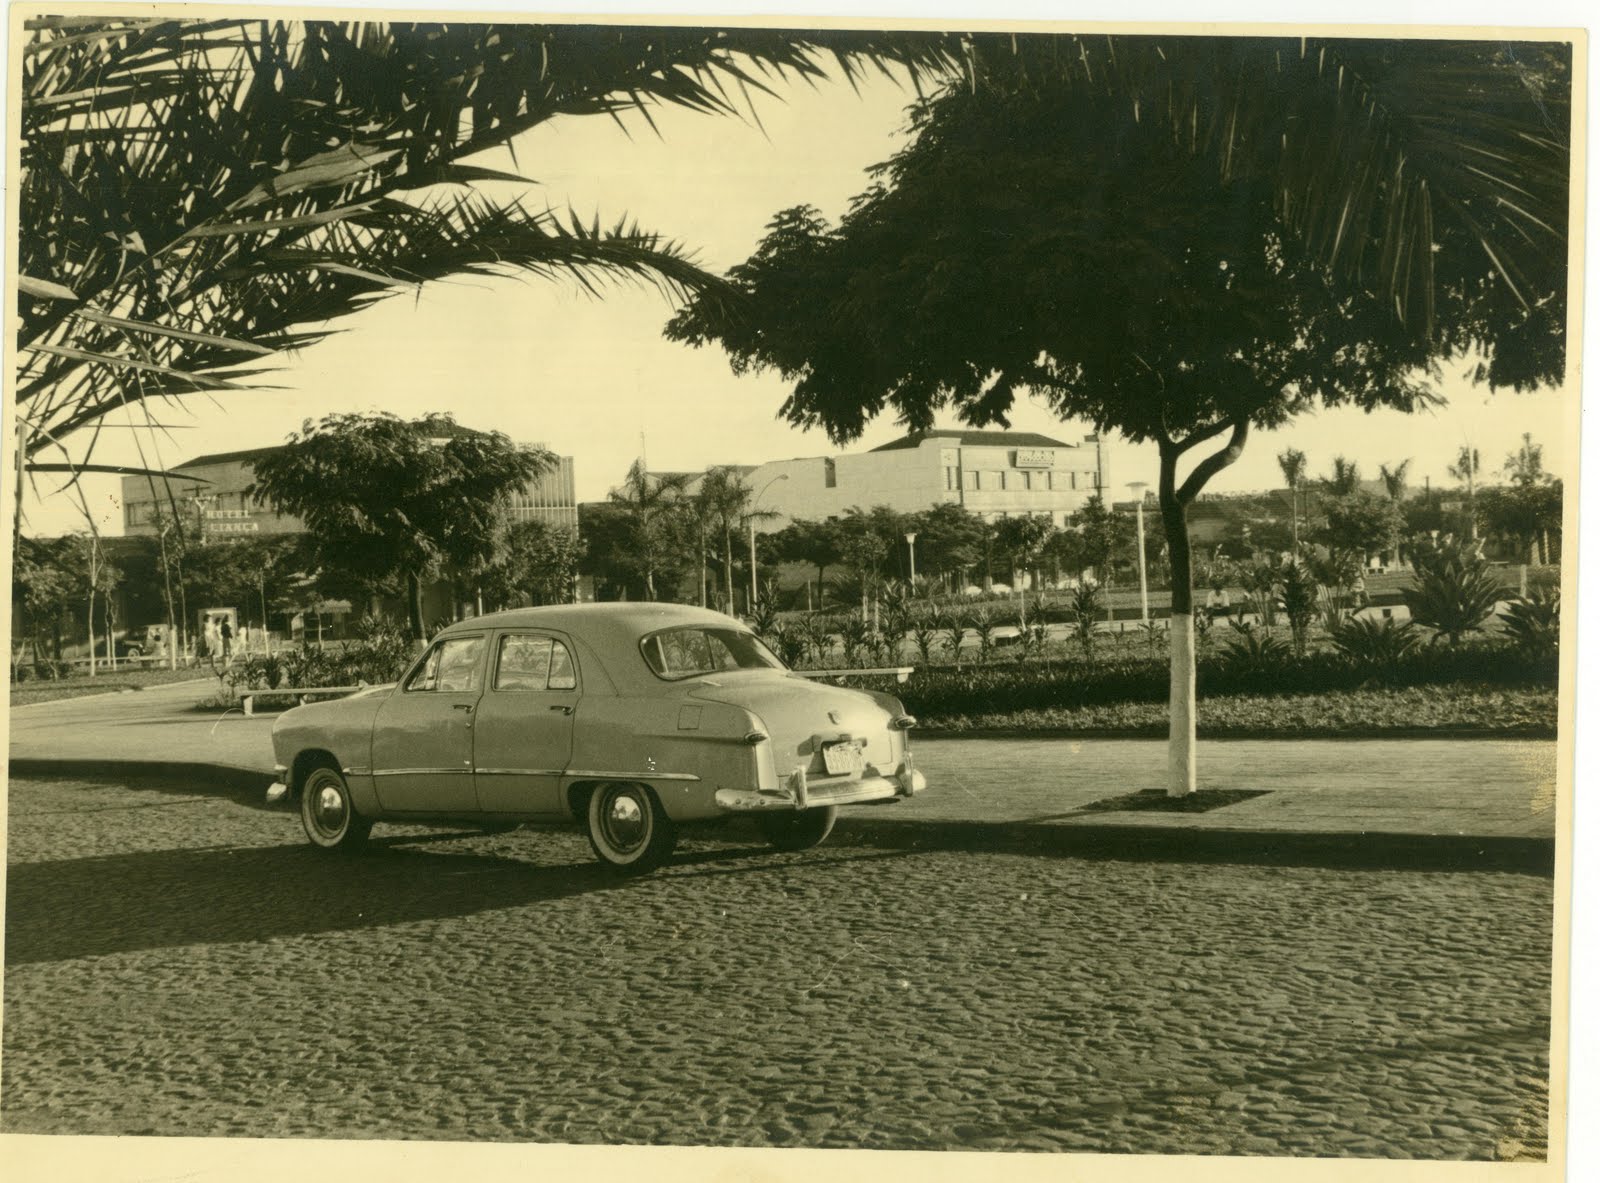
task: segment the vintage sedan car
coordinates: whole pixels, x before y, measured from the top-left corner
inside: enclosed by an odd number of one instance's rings
[[[915,722],[895,697],[813,681],[789,671],[745,625],[727,615],[692,607],[629,603],[510,610],[463,621],[443,630],[397,684],[289,710],[274,723],[273,742],[279,777],[268,798],[294,800],[311,843],[328,850],[356,849],[377,821],[461,824],[495,830],[527,822],[578,822],[602,862],[623,871],[648,871],[671,853],[679,826],[750,814],[771,846],[790,851],[814,846],[828,836],[840,805],[895,802],[925,787],[912,759],[909,731]]]

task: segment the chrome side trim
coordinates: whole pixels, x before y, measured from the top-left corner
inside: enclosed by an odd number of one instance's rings
[[[563,774],[563,769],[493,768],[477,768],[476,772],[481,775],[509,775],[532,776],[559,776]]]
[[[613,771],[578,769],[568,769],[562,774],[570,778],[590,778],[655,781],[659,780],[672,781],[699,782],[701,778],[696,774],[631,771]]]
[[[343,774],[347,776],[369,776],[373,774],[371,768],[351,766],[342,769]]]
[[[419,768],[378,769],[371,772],[371,776],[378,777],[404,775],[472,775],[472,769],[466,768],[419,767]]]

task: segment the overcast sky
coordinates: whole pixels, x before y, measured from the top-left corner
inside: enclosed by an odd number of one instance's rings
[[[625,282],[595,299],[570,282],[509,278],[437,283],[336,323],[340,333],[291,359],[273,380],[280,389],[187,398],[157,413],[172,428],[163,439],[144,438],[147,459],[170,465],[201,454],[280,443],[307,418],[333,411],[387,410],[406,417],[447,410],[468,426],[496,430],[574,456],[579,500],[601,499],[644,448],[652,469],[673,470],[836,452],[821,432],[799,432],[776,418],[786,389],[776,376],[734,378],[719,348],[697,350],[665,341],[660,332],[672,309],[659,290]],[[628,121],[629,134],[604,117],[557,120],[517,141],[516,158],[492,161],[537,181],[524,198],[612,223],[624,214],[691,247],[702,263],[720,271],[748,257],[775,211],[806,202],[835,219],[865,183],[863,169],[892,155],[904,132],[909,92],[882,78],[854,93],[847,84],[780,87],[785,100],[760,103],[760,123],[671,111],[656,114],[659,137],[640,120]],[[1412,484],[1447,482],[1445,469],[1464,443],[1474,443],[1491,474],[1526,431],[1545,444],[1547,467],[1565,473],[1561,391],[1498,395],[1453,379],[1442,386],[1449,408],[1418,416],[1340,411],[1307,415],[1283,431],[1253,435],[1243,460],[1210,483],[1209,491],[1253,490],[1281,484],[1275,456],[1288,446],[1305,450],[1313,475],[1327,472],[1336,454],[1356,459],[1366,475],[1409,457]],[[46,534],[82,527],[81,513],[67,498],[28,496],[29,531]],[[1022,401],[1012,426],[1075,441],[1091,429]],[[1113,441],[1113,483],[1156,478],[1155,450]],[[115,479],[91,486],[92,504],[104,530],[121,531]],[[99,461],[139,462],[130,430],[122,429],[96,453]],[[904,429],[881,418],[851,451],[886,442]]]

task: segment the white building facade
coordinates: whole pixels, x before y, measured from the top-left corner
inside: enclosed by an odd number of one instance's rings
[[[793,520],[819,520],[842,515],[854,505],[866,510],[881,504],[903,513],[920,512],[942,503],[954,503],[991,522],[1014,516],[1044,516],[1059,527],[1091,497],[1110,486],[1107,450],[1101,439],[1093,435],[1074,445],[1031,432],[935,430],[909,435],[864,453],[772,461],[750,469],[743,478],[756,493],[753,509],[779,515],[756,523],[758,532],[774,532]]]

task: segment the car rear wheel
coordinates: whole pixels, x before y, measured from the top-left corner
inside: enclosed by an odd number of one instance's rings
[[[613,870],[628,874],[640,874],[658,867],[670,854],[676,842],[675,828],[648,787],[626,782],[608,782],[595,789],[588,800],[587,826],[590,843],[599,859]]]
[[[323,850],[346,852],[358,851],[366,842],[373,823],[356,812],[347,783],[337,769],[325,765],[314,768],[306,777],[300,794],[300,810],[303,827],[312,844]]]
[[[824,841],[834,827],[838,807],[830,805],[793,812],[762,814],[757,816],[757,825],[765,841],[777,849],[784,851],[799,851],[812,848]]]

